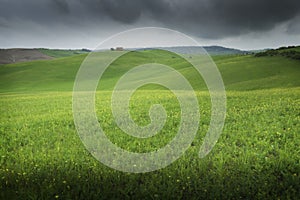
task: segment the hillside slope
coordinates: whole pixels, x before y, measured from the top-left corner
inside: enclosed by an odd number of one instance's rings
[[[271,56],[281,56],[293,59],[300,60],[300,46],[290,46],[288,47],[281,47],[277,49],[271,49],[261,52],[256,53],[255,55],[256,57]]]
[[[203,48],[209,55],[213,56],[214,55],[240,55],[251,54],[251,52],[239,50],[240,49],[228,48],[220,46],[201,46],[203,47],[197,46],[177,46],[173,47],[162,47],[158,49],[162,49],[178,53],[179,54],[202,54],[204,53]],[[143,48],[141,49],[131,49],[134,50],[152,50],[157,48]]]
[[[41,48],[43,49],[38,49],[40,52],[46,55],[50,56],[54,58],[58,58],[72,56],[80,54],[84,54],[90,52],[90,50],[86,49],[71,50],[70,48],[70,50],[62,49],[45,49]]]
[[[256,57],[251,55],[239,56],[214,56],[213,58],[221,73],[227,90],[249,90],[273,88],[277,88],[296,87],[300,86],[300,62],[297,60],[289,59],[281,56],[265,57]],[[0,66],[0,92],[20,92],[43,91],[72,91],[74,81],[77,72],[82,62],[86,56],[85,54],[44,61],[38,61],[10,64]],[[120,77],[133,66],[150,62],[157,62],[168,65],[173,67],[183,74],[191,83],[195,90],[205,90],[206,86],[199,75],[195,73],[195,69],[182,59],[169,52],[158,50],[149,50],[141,52],[131,52],[120,58],[107,70],[102,79],[102,89],[112,89],[119,77]],[[106,52],[99,52],[99,55],[105,56]]]

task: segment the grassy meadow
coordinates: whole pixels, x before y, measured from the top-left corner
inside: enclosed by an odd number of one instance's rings
[[[190,147],[182,157],[167,167],[153,172],[138,174],[125,173],[111,169],[94,159],[81,142],[74,125],[72,110],[72,89],[76,74],[86,54],[57,58],[52,60],[28,62],[5,65],[0,66],[0,199],[263,199],[297,199],[300,195],[300,78],[300,61],[279,56],[257,57],[250,55],[230,55],[214,56],[213,58],[222,75],[227,94],[227,110],[224,131],[210,154],[201,160],[198,156],[199,150],[209,126],[211,105],[209,94],[202,79],[186,61],[169,53],[158,50],[149,50],[140,52],[132,52],[121,57],[108,68],[100,82],[96,96],[97,117],[108,137],[113,143],[124,149],[135,152],[151,152],[164,146],[175,136],[180,120],[180,108],[175,96],[169,90],[153,85],[148,85],[135,92],[130,102],[130,112],[136,123],[142,126],[150,123],[148,112],[151,105],[161,103],[166,109],[168,118],[162,131],[150,138],[138,139],[127,135],[120,130],[114,121],[110,107],[111,90],[120,77],[133,66],[153,61],[172,66],[190,81],[198,98],[201,118],[197,135]]]

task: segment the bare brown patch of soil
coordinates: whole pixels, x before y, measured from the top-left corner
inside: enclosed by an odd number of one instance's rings
[[[53,59],[53,58],[47,55],[46,55],[35,49],[0,49],[0,64],[6,64],[22,62],[38,60],[48,60]]]

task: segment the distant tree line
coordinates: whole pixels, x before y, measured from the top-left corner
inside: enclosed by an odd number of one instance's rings
[[[81,51],[86,52],[91,52],[91,50],[84,48],[82,48]]]
[[[263,52],[256,53],[255,55],[256,57],[271,56],[283,56],[288,58],[300,60],[300,53],[299,49],[297,52],[295,49],[300,47],[293,46],[289,46],[287,47],[281,47],[277,49],[273,49],[267,50]]]

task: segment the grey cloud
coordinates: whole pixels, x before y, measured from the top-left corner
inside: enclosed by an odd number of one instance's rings
[[[194,0],[95,0],[25,0],[18,0],[12,1],[4,0],[0,0],[0,18],[3,21],[12,21],[13,18],[20,18],[24,20],[28,20],[38,24],[51,24],[55,23],[70,24],[70,20],[73,25],[87,23],[109,23],[113,21],[123,24],[135,24],[136,22],[153,21],[163,25],[168,28],[172,28],[192,34],[199,37],[212,38],[222,38],[230,36],[235,36],[251,32],[267,31],[270,30],[282,22],[293,21],[300,12],[300,0]]]
[[[178,27],[179,29],[192,31],[193,33],[203,37],[212,38],[218,38],[228,36],[241,34],[254,31],[264,31],[272,29],[278,24],[294,18],[300,11],[300,1],[296,0],[288,0],[284,1],[278,0],[230,0],[213,0],[209,1],[201,0],[189,0],[187,1],[182,1],[176,4],[170,9],[165,9],[165,14],[157,19],[168,23],[173,27]],[[161,16],[154,11],[151,15],[155,16]]]
[[[123,0],[121,4],[120,1],[116,0],[102,0],[101,3],[105,12],[106,13],[115,20],[126,23],[131,23],[137,20],[140,16],[142,11],[140,7],[140,1],[132,0]]]
[[[288,23],[287,29],[287,33],[296,35],[300,34],[300,15],[299,15],[296,17]]]
[[[51,3],[57,8],[59,12],[64,13],[69,13],[70,9],[69,11],[69,6],[66,0],[52,0],[52,1]]]

